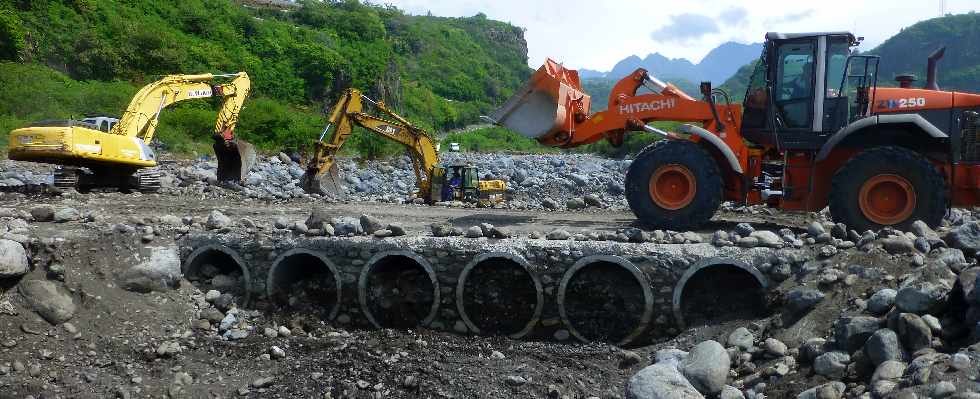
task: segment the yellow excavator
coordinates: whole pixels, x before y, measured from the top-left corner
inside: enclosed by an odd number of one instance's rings
[[[218,163],[217,178],[222,181],[243,181],[255,161],[256,154],[253,145],[233,136],[242,106],[250,91],[250,79],[244,71],[234,74],[169,75],[142,88],[134,97],[121,118],[98,117],[79,120],[41,121],[24,128],[13,130],[9,137],[8,157],[13,160],[28,161],[61,165],[55,172],[54,185],[61,188],[115,187],[150,192],[158,190],[160,185],[156,154],[150,147],[162,110],[173,103],[194,99],[223,98],[214,131],[214,148]]]
[[[412,160],[418,188],[417,197],[429,204],[442,201],[461,201],[486,205],[503,202],[507,184],[501,180],[479,180],[477,167],[466,165],[440,165],[433,136],[392,111],[381,101],[374,101],[355,89],[348,89],[330,112],[327,125],[314,144],[313,155],[301,180],[303,189],[310,193],[337,195],[339,187],[335,163],[335,157],[356,126],[360,127],[400,144],[406,148]],[[364,102],[371,104],[376,111],[383,116],[376,116],[364,112]]]

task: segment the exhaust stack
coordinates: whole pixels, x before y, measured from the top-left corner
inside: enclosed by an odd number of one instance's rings
[[[927,72],[927,79],[925,89],[937,91],[940,90],[938,85],[937,78],[938,61],[943,57],[946,47],[944,46],[938,49],[928,57]]]

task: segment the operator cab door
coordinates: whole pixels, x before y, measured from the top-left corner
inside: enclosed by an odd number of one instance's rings
[[[822,104],[822,98],[817,98],[817,85],[823,83],[821,79],[817,79],[819,65],[818,58],[819,38],[813,38],[773,41],[771,70],[773,86],[773,96],[771,104],[771,121],[780,147],[784,149],[813,149],[823,142],[813,133],[819,133],[823,129],[814,129],[815,104]]]
[[[753,143],[775,146],[784,149],[816,149],[823,140],[813,133],[824,130],[814,120],[814,115],[823,114],[818,108],[823,106],[823,98],[815,95],[824,88],[823,71],[825,64],[819,57],[822,53],[819,46],[825,42],[821,36],[808,36],[785,39],[767,38],[765,49],[751,76],[743,105],[744,112],[742,134]]]

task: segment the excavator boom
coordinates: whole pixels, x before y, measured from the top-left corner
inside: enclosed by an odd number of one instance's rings
[[[446,169],[439,165],[439,160],[434,141],[431,135],[386,107],[383,102],[371,100],[356,89],[348,89],[330,112],[327,125],[314,145],[313,155],[302,179],[302,186],[307,192],[336,195],[339,191],[334,163],[336,155],[352,133],[354,127],[358,126],[400,144],[407,149],[412,160],[418,188],[418,196],[429,202],[438,201],[443,189]],[[479,181],[472,189],[499,195],[493,198],[501,197],[506,188],[503,181]],[[373,115],[365,112],[364,102],[368,102],[381,116]]]
[[[431,172],[438,162],[438,157],[432,137],[425,131],[416,127],[386,107],[383,102],[376,102],[366,97],[358,89],[349,89],[331,110],[327,126],[314,146],[313,156],[302,179],[303,188],[309,192],[335,194],[338,188],[335,180],[334,163],[336,155],[352,133],[355,126],[359,126],[402,145],[410,152],[420,193],[425,193],[430,190]],[[364,101],[368,102],[385,117],[374,116],[364,112]]]

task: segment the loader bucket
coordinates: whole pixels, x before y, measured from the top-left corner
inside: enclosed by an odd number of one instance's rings
[[[214,143],[213,148],[217,159],[218,165],[216,174],[218,181],[231,181],[240,183],[244,182],[249,172],[256,162],[256,153],[253,145],[239,138],[228,141],[218,138]]]
[[[567,69],[549,58],[542,67],[538,69],[522,87],[497,110],[490,117],[497,123],[528,138],[543,139],[562,131],[569,131],[577,115],[585,116],[589,112],[590,98],[587,94],[583,93],[577,71]]]
[[[335,198],[341,198],[342,188],[337,167],[334,162],[327,171],[321,173],[314,167],[309,167],[301,178],[301,187],[307,193],[314,194],[318,194]]]

